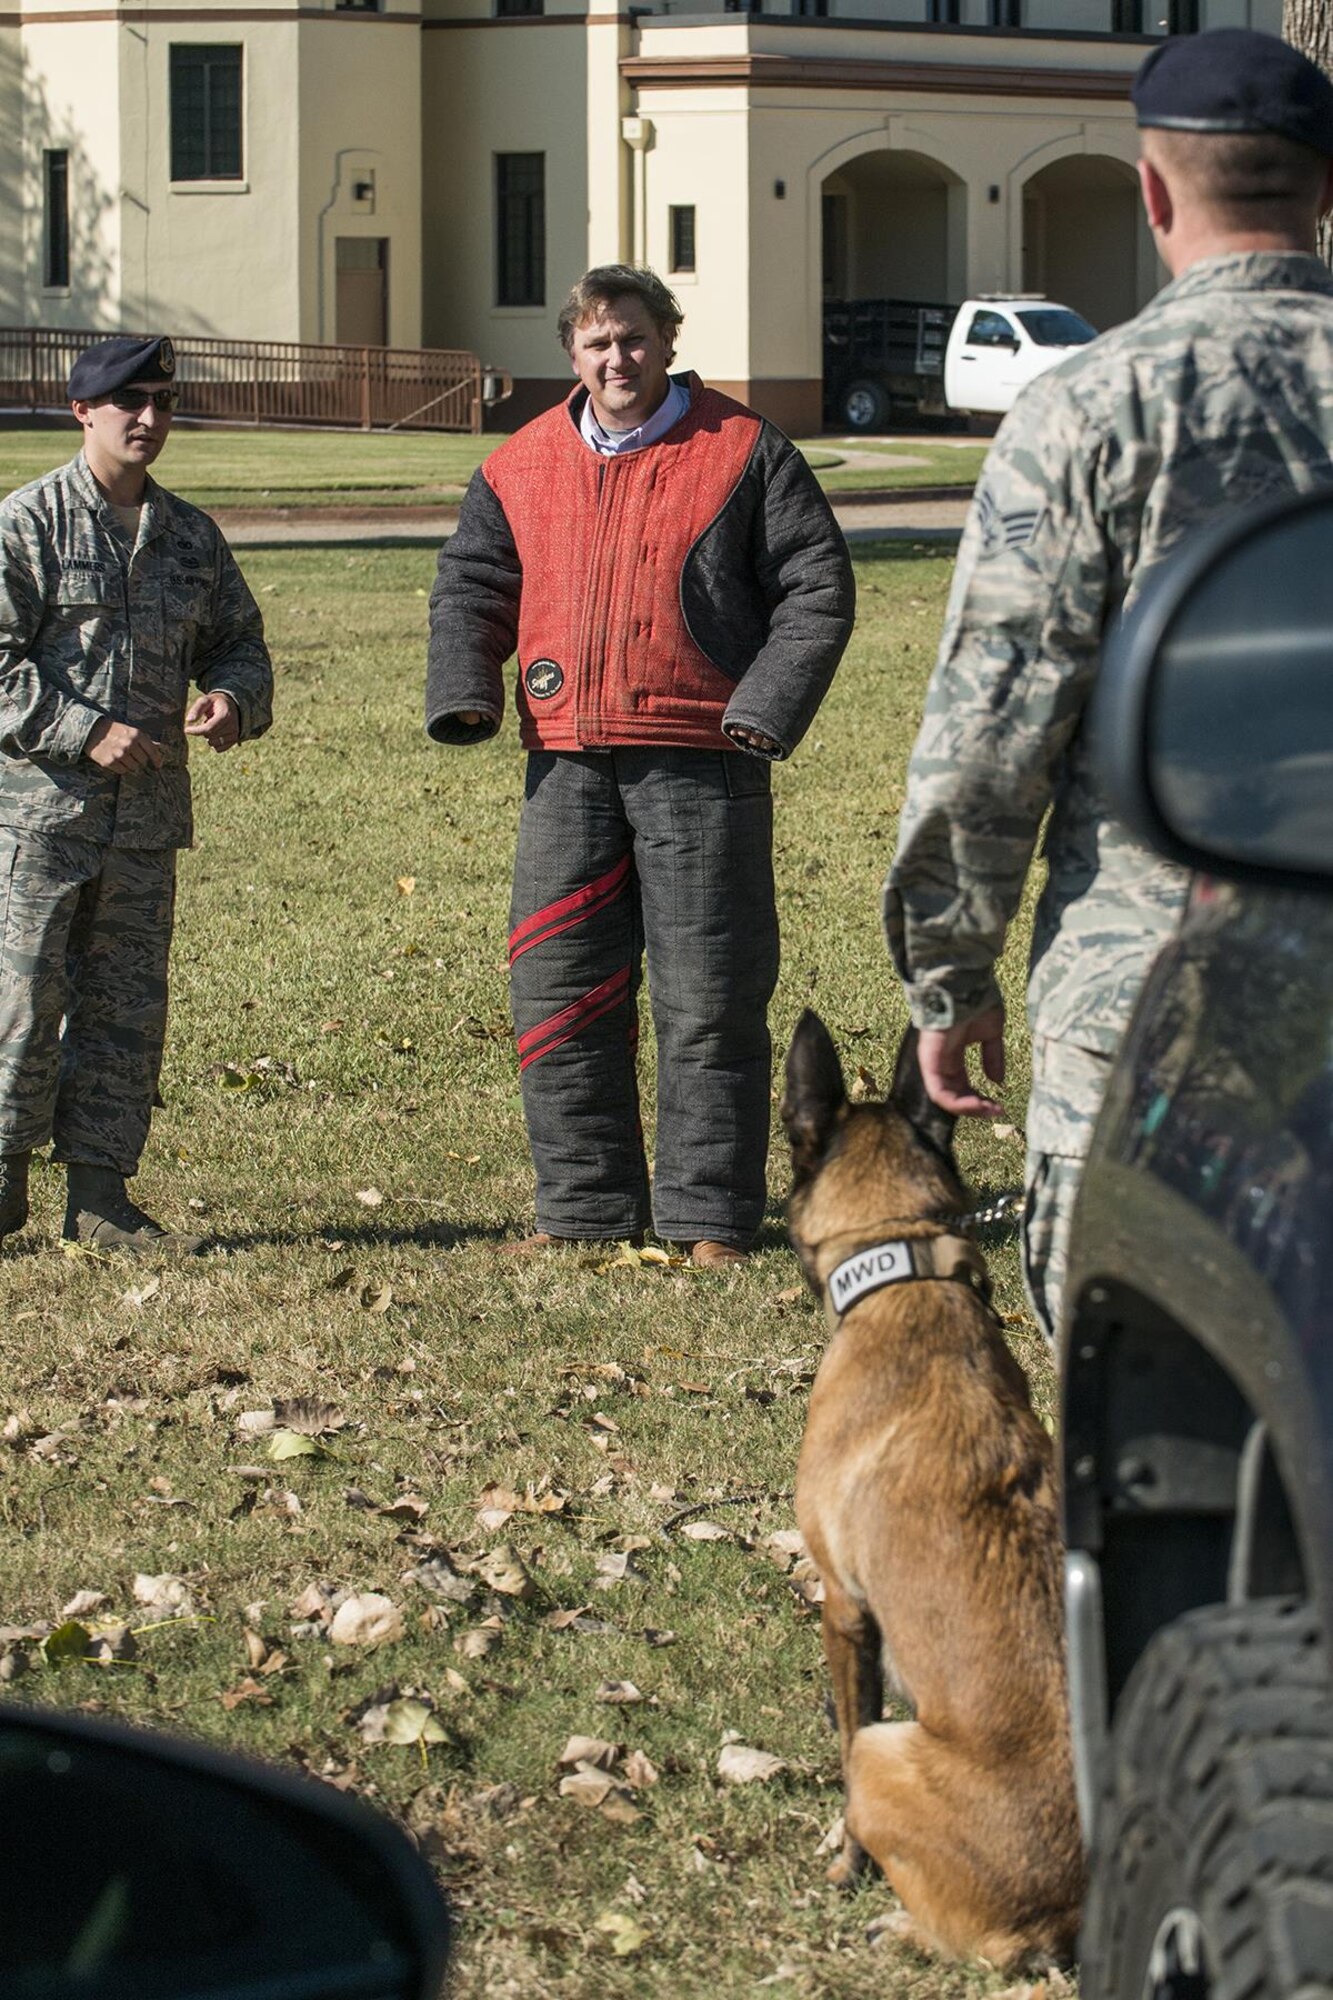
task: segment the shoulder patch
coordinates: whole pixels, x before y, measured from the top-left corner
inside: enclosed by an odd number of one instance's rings
[[[1007,550],[1024,548],[1034,542],[1048,511],[1042,505],[1001,510],[988,490],[983,488],[978,497],[978,520],[980,532],[979,561],[991,560]]]

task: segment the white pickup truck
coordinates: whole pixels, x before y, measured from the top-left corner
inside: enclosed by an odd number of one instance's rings
[[[1005,413],[1027,382],[1096,337],[1096,330],[1070,308],[1036,295],[979,296],[958,306],[880,299],[827,302],[824,309],[825,419],[854,431],[876,431],[899,417]]]

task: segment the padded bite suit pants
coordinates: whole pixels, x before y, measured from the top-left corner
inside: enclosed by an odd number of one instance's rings
[[[772,1057],[766,1014],[778,971],[778,935],[772,869],[772,809],[769,765],[742,753],[666,747],[533,753],[529,759],[511,905],[511,1002],[519,1053],[524,1111],[536,1174],[538,1227],[557,1237],[615,1238],[644,1230],[651,1210],[636,1081],[637,995],[644,952],[658,1049],[658,1115],[651,1215],[659,1236],[683,1243],[705,1238],[746,1247],[763,1218]]]

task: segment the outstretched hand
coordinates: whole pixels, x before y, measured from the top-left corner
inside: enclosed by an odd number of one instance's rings
[[[985,1076],[996,1085],[1004,1083],[1004,1008],[996,1006],[975,1017],[944,1030],[923,1029],[919,1032],[918,1053],[921,1074],[928,1095],[938,1107],[954,1116],[998,1117],[1005,1108],[996,1100],[980,1093],[967,1074],[967,1049],[979,1044]]]

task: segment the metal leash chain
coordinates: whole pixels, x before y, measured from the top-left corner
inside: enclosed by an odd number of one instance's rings
[[[962,1216],[950,1218],[956,1228],[963,1230],[996,1222],[1022,1203],[1026,1191],[1020,1187],[1003,1192],[986,1205]]]

